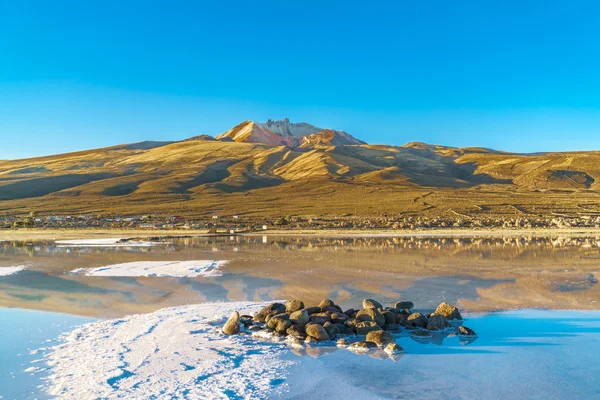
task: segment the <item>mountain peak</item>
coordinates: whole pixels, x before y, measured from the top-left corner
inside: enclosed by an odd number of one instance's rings
[[[280,120],[268,120],[264,123],[260,123],[252,121],[244,121],[228,131],[218,136],[217,139],[221,140],[225,138],[229,138],[237,142],[260,143],[275,146],[284,145],[293,148],[303,148],[312,147],[316,145],[341,145],[366,144],[345,132],[329,129],[325,130],[305,122],[295,123],[291,122],[287,117]]]

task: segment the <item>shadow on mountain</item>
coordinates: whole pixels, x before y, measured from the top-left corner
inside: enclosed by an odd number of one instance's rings
[[[39,197],[43,196],[66,189],[86,184],[95,181],[116,177],[118,175],[114,173],[99,173],[95,174],[71,174],[31,179],[7,184],[0,187],[0,200],[10,200],[34,197]]]

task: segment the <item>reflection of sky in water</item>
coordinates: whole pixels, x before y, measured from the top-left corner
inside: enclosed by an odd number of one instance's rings
[[[600,306],[600,293],[595,275],[600,254],[596,238],[434,238],[352,238],[268,237],[266,243],[259,237],[173,239],[171,244],[145,248],[58,248],[51,242],[18,243],[4,242],[0,244],[1,265],[26,265],[26,271],[0,278],[0,306],[22,307],[104,317],[151,311],[165,307],[196,302],[236,300],[264,301],[295,297],[314,304],[327,296],[347,307],[357,306],[364,297],[374,297],[388,304],[401,299],[412,300],[418,308],[431,309],[442,301],[460,303],[472,310],[523,307],[578,308],[596,308]],[[173,278],[90,277],[69,274],[73,269],[102,266],[133,261],[170,261],[200,259],[232,260],[223,269],[223,277]]]
[[[43,358],[43,351],[36,354],[30,354],[31,351],[44,347],[48,347],[58,344],[55,340],[60,334],[71,330],[73,326],[87,322],[92,319],[61,314],[49,313],[25,310],[0,308],[0,395],[4,399],[21,399],[36,398],[40,399],[47,398],[36,387],[43,384],[42,377],[44,372],[24,372],[29,368],[47,368],[43,362],[31,362]]]
[[[468,346],[461,346],[459,337],[447,337],[437,343],[420,344],[407,336],[396,340],[406,351],[396,362],[374,350],[366,355],[357,355],[344,350],[319,351],[308,354],[290,371],[290,392],[283,398],[325,398],[350,395],[354,398],[491,399],[507,398],[520,399],[600,399],[600,365],[596,351],[600,346],[600,312],[545,311],[527,310],[478,316],[468,316],[465,325],[475,330],[480,337]],[[297,360],[297,356],[290,353],[289,357]],[[318,359],[311,358],[321,355]]]

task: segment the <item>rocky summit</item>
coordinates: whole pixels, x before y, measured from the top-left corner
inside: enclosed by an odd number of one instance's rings
[[[304,301],[295,299],[282,303],[273,303],[264,307],[253,316],[243,316],[240,328],[239,315],[235,312],[222,328],[223,334],[251,334],[253,338],[283,340],[295,349],[314,346],[326,346],[344,348],[356,353],[367,353],[375,350],[382,351],[383,356],[397,360],[399,354],[405,350],[396,343],[397,338],[409,336],[418,342],[427,343],[431,341],[439,341],[448,335],[460,335],[462,344],[470,344],[478,337],[473,330],[462,325],[462,318],[457,308],[445,302],[440,304],[434,313],[412,311],[413,303],[405,300],[396,302],[393,306],[386,306],[373,299],[363,299],[362,308],[344,310],[330,299],[325,299],[316,306],[305,307]]]

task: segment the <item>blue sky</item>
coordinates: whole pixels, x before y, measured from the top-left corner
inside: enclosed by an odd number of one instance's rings
[[[19,158],[145,140],[176,140],[203,133],[217,135],[243,120],[290,119],[343,130],[371,143],[403,144],[415,140],[455,146],[482,146],[521,152],[586,149],[600,149],[600,26],[600,5],[593,1],[385,1],[376,3],[360,1],[243,1],[215,2],[193,1],[0,1],[0,159]]]

